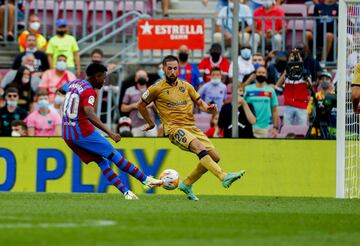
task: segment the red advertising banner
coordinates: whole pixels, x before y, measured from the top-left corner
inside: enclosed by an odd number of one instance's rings
[[[182,45],[187,45],[191,50],[198,49],[204,49],[204,33],[205,31],[204,20],[186,20],[162,19],[160,20],[148,19],[138,21],[137,29],[138,33],[138,50],[154,50],[177,49]]]

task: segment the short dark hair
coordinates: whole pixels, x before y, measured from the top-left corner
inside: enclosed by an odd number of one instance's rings
[[[173,61],[177,61],[178,64],[179,62],[179,60],[176,56],[172,55],[168,55],[166,56],[165,56],[162,62],[163,66],[165,66],[167,62]]]
[[[102,50],[97,48],[98,49],[94,49],[91,53],[90,56],[93,56],[94,54],[98,54],[102,56],[103,58],[104,56],[104,54]]]
[[[67,56],[63,54],[59,54],[61,55],[58,55],[56,59],[60,58],[58,57],[64,57],[67,61]]]
[[[218,67],[213,67],[211,70],[210,74],[212,74],[212,72],[219,71],[221,74],[221,69]]]
[[[46,90],[42,89],[38,89],[36,92],[36,96],[38,97],[43,96],[48,96],[48,92]]]
[[[86,69],[86,75],[89,77],[96,75],[98,73],[106,72],[108,71],[106,67],[103,65],[99,63],[91,63]]]
[[[17,88],[15,87],[11,87],[7,88],[5,92],[5,96],[10,93],[15,93],[19,94],[19,92]]]
[[[14,120],[11,122],[11,126],[17,127],[15,126],[20,126],[24,129],[26,130],[27,128],[27,126],[25,122],[21,120]]]

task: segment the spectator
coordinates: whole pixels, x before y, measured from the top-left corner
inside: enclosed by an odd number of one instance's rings
[[[117,131],[122,137],[133,137],[131,130],[132,130],[132,122],[130,118],[125,116],[124,116],[120,118],[118,122]]]
[[[311,78],[303,71],[301,67],[303,61],[301,56],[298,50],[294,49],[289,55],[288,62],[288,66],[286,72],[282,76],[277,83],[277,87],[283,86],[284,90],[284,125],[302,125],[306,126],[308,121],[307,108],[309,101],[309,94],[308,87],[311,83]]]
[[[67,58],[67,69],[74,73],[76,72],[76,76],[80,78],[81,72],[80,61],[79,48],[75,38],[67,33],[68,32],[67,25],[67,21],[64,19],[58,19],[56,22],[56,35],[50,39],[46,52],[48,56],[49,63],[51,68],[55,67],[57,59],[59,55],[65,55]],[[74,68],[76,63],[76,69]]]
[[[63,113],[62,110],[65,99],[65,96],[66,92],[61,88],[56,91],[54,100],[53,105],[51,105],[54,110],[62,117]]]
[[[51,69],[44,72],[41,81],[39,85],[39,88],[44,89],[48,92],[50,104],[54,101],[55,96],[55,92],[65,84],[76,79],[76,77],[71,71],[67,70],[67,57],[64,55],[59,55],[56,62],[55,69]]]
[[[300,45],[296,46],[296,49],[298,49],[302,57],[304,65],[304,69],[311,75],[311,79],[316,82],[318,75],[322,70],[320,63],[317,59],[314,59],[314,58],[308,47],[309,46],[305,46],[302,44],[298,44]]]
[[[28,113],[23,109],[19,107],[18,108],[19,94],[17,88],[13,87],[9,87],[5,92],[5,96],[6,104],[4,107],[0,108],[0,136],[11,136],[12,129],[11,124],[13,120],[22,120],[26,117]]]
[[[147,90],[148,86],[148,82],[149,80],[146,71],[142,70],[137,70],[135,77],[135,85],[126,89],[124,97],[121,106],[121,111],[125,113],[129,113],[129,116],[132,122],[132,133],[134,137],[157,137],[157,131],[156,127],[151,130],[147,131],[143,131],[144,125],[145,127],[146,122],[138,111],[137,109],[137,105],[143,93]],[[154,121],[155,115],[150,105],[148,109],[151,113]]]
[[[249,85],[245,87],[245,94],[244,99],[248,104],[252,104],[255,110],[256,122],[253,126],[253,131],[254,137],[259,138],[268,138],[269,124],[271,117],[273,125],[271,132],[272,137],[276,137],[278,133],[278,119],[277,110],[278,102],[276,94],[273,88],[272,88],[266,84],[267,78],[267,71],[265,67],[259,67],[256,71],[256,83]]]
[[[34,73],[34,67],[35,59],[34,55],[29,53],[22,57],[21,61],[21,65],[25,67],[30,71],[31,75],[31,85],[34,91],[37,89],[40,82],[40,78],[37,76],[33,76],[37,74]],[[19,69],[17,70],[11,70],[6,73],[2,81],[1,82],[0,88],[4,88],[9,84],[13,82]]]
[[[252,11],[253,12],[258,8],[262,6],[263,2],[269,1],[267,0],[248,0],[248,5]],[[277,0],[275,1],[277,5],[283,4],[281,3],[285,1],[283,0]]]
[[[45,37],[39,32],[41,24],[40,21],[39,17],[35,14],[30,14],[28,20],[28,29],[23,31],[19,36],[18,38],[19,48],[21,52],[23,52],[28,50],[27,38],[29,34],[35,35],[36,39],[36,46],[39,51],[45,52],[47,45],[47,41]]]
[[[34,93],[37,88],[37,84],[36,86],[32,81],[32,80],[31,72],[27,67],[21,66],[17,72],[13,81],[7,85],[6,84],[5,90],[8,88],[13,87],[17,88],[19,96],[18,105],[27,111],[30,111],[30,107],[32,102],[33,102]]]
[[[22,137],[27,136],[27,128],[26,123],[22,120],[13,120],[11,123],[11,136],[16,137]]]
[[[35,35],[30,33],[26,37],[26,51],[22,52],[16,57],[12,66],[12,69],[17,70],[21,65],[22,58],[27,54],[33,54],[35,58],[34,65],[34,71],[39,71],[43,72],[50,68],[48,62],[47,55],[42,51],[37,48],[36,37]]]
[[[285,15],[284,11],[281,6],[274,5],[274,0],[266,0],[262,2],[262,7],[257,8],[254,12],[255,24],[257,32],[255,35],[255,40],[260,40],[260,37],[265,38],[265,50],[281,50],[282,36],[281,34],[283,26],[283,22]],[[274,21],[274,31],[272,29]]]
[[[328,56],[332,48],[334,39],[334,26],[335,20],[338,16],[338,12],[339,6],[336,0],[325,0],[324,3],[319,3],[315,5],[314,12],[314,16],[318,16],[323,17],[316,20],[316,28],[317,32],[316,41],[316,48],[326,45],[326,53],[322,55],[322,61],[324,61]],[[308,45],[309,47],[309,42],[314,38],[312,32],[308,31],[306,35],[307,35]],[[326,38],[326,44],[323,43],[324,39],[324,35]],[[325,28],[326,25],[326,29]]]
[[[244,46],[251,46],[253,42],[251,40],[251,34],[253,22],[252,13],[250,9],[247,5],[240,3],[239,0],[229,0],[229,5],[221,9],[217,18],[215,29],[214,40],[217,44],[222,42],[222,31],[224,36],[225,47],[230,47],[232,42],[233,24],[232,20],[233,20],[234,1],[238,3],[239,3],[239,27],[239,33],[238,31],[239,39],[239,45]],[[255,47],[258,47],[259,39],[255,39],[254,42]]]
[[[108,63],[106,66],[108,70],[108,74],[106,79],[106,83],[104,84],[108,85],[108,84],[116,86],[118,85],[118,76],[119,76],[118,72],[114,69],[118,66],[114,63]],[[104,61],[104,54],[102,50],[97,48],[98,49],[95,49],[91,52],[90,57],[92,63],[101,63],[101,65]]]
[[[213,43],[211,46],[210,51],[210,56],[202,59],[199,65],[199,69],[203,76],[204,80],[205,83],[210,81],[211,77],[210,73],[213,67],[219,67],[221,71],[222,75],[223,81],[226,81],[228,74],[230,63],[227,58],[221,55],[222,54],[222,50],[221,45],[217,43]]]
[[[203,100],[207,103],[212,103],[216,104],[219,110],[222,106],[224,102],[226,95],[227,89],[225,84],[221,82],[221,71],[218,67],[214,67],[211,71],[211,78],[210,82],[205,84],[205,85],[200,88],[199,93]]]
[[[25,119],[28,129],[28,136],[61,136],[61,117],[54,111],[49,109],[49,97],[47,93],[43,91],[39,91],[37,94],[37,102],[39,109],[33,112]]]
[[[238,81],[241,82],[245,82],[245,81],[249,76],[251,74],[255,71],[254,65],[252,63],[251,49],[248,47],[243,47],[240,51],[240,55],[238,58]],[[232,79],[233,77],[233,62],[231,62],[229,70],[229,78]]]
[[[194,88],[197,89],[203,84],[203,79],[200,72],[199,71],[197,65],[189,63],[188,64],[189,51],[188,47],[185,45],[181,45],[178,51],[179,63],[179,67],[180,71],[179,72],[179,78],[188,82],[193,85]]]
[[[276,52],[275,53],[275,62],[270,64],[268,68],[268,78],[267,83],[271,85],[275,85],[280,78],[281,76],[284,72],[286,68],[287,64],[287,56],[286,52],[282,51],[278,51]]]
[[[253,54],[252,58],[252,62],[254,66],[255,70],[256,69],[260,66],[262,66],[267,67],[265,61],[264,57],[259,53],[254,53],[256,54]]]
[[[239,85],[238,90],[238,126],[239,138],[254,138],[252,127],[252,125],[256,123],[255,110],[252,104],[248,104],[243,98],[243,89],[241,85]],[[230,101],[222,106],[220,112],[218,126],[223,132],[225,138],[232,138],[232,105]]]
[[[228,5],[229,0],[228,2],[228,0],[219,0],[217,1],[216,10],[216,15],[218,15],[219,11],[225,7],[229,6]],[[203,5],[206,7],[207,7],[209,0],[202,0]]]
[[[14,24],[15,18],[15,12],[16,8],[15,7],[14,0],[9,0],[8,4],[7,4],[2,0],[0,0],[0,42],[4,41],[4,37],[6,34],[6,38],[9,42],[14,40],[14,36],[13,32],[15,23]],[[7,9],[7,13],[8,17],[7,24],[7,34],[4,33],[5,29],[5,17],[6,7]]]
[[[210,128],[206,131],[205,135],[210,138],[211,138],[223,137],[223,131],[218,126],[219,117],[219,113],[215,113],[217,114],[213,114],[210,123]]]
[[[104,55],[103,51],[100,49],[95,49],[91,52],[90,56],[91,62],[94,63],[103,63]]]

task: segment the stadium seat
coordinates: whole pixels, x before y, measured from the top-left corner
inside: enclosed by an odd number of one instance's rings
[[[209,129],[210,125],[210,123],[212,116],[211,114],[194,114],[195,121],[195,125],[201,130],[204,132],[205,132]]]
[[[288,134],[295,134],[296,137],[305,137],[308,130],[309,126],[305,125],[307,126],[288,125],[284,125],[281,129],[280,133],[283,135],[288,136]]]
[[[307,9],[306,5],[302,4],[284,4],[282,5],[281,5],[284,10],[285,14],[285,16],[299,16],[303,17],[307,16]]]
[[[315,5],[310,5],[307,10],[308,17],[309,16],[313,16],[314,15],[314,11]]]
[[[116,14],[118,2],[113,1],[98,1],[94,2],[90,2],[88,12],[88,19],[87,17],[89,32],[95,31],[93,29],[97,30],[99,28],[107,24],[113,20],[117,17],[117,12]]]
[[[122,14],[126,12],[135,10],[139,12],[144,13],[147,11],[147,8],[144,2],[145,1],[134,0],[133,2],[132,0],[122,1],[120,0],[118,5],[117,12],[117,16],[121,16]]]

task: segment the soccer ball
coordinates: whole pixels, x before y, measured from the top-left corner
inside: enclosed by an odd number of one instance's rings
[[[177,188],[179,183],[180,177],[177,171],[176,171],[172,169],[166,169],[161,173],[159,178],[164,182],[162,186],[164,189],[169,190],[173,190]]]

